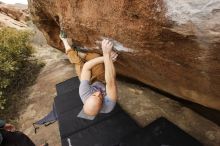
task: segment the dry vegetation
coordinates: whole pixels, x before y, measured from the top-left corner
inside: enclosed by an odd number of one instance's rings
[[[0,117],[7,120],[14,120],[15,116],[21,107],[25,103],[23,99],[25,97],[24,93],[24,89],[33,83],[43,64],[38,62],[33,56],[32,58],[33,49],[31,45],[29,44],[30,38],[32,34],[30,31],[19,31],[15,29],[9,28],[2,28],[0,31],[0,88]]]

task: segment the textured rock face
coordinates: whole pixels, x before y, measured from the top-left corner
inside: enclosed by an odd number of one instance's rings
[[[59,39],[60,26],[64,28],[68,35],[76,44],[86,48],[90,51],[96,51],[100,52],[100,40],[105,37],[113,40],[115,44],[115,49],[119,51],[120,55],[116,64],[117,73],[133,78],[182,98],[216,109],[220,110],[220,52],[220,0],[186,0],[182,1],[176,0],[147,0],[143,1],[135,0],[118,0],[110,1],[100,0],[96,1],[88,0],[29,0],[29,8],[33,17],[33,21],[45,35],[49,44],[63,51],[63,46]]]
[[[0,3],[0,13],[8,16],[17,21],[22,21],[24,22],[29,19],[29,13],[27,7],[24,7],[26,6],[21,4],[21,5],[16,4],[18,5],[9,5],[2,3]]]
[[[9,5],[2,3],[0,3],[0,27],[10,27],[18,29],[27,29],[26,20],[30,20],[29,13],[27,7],[27,6],[20,4],[13,5]]]

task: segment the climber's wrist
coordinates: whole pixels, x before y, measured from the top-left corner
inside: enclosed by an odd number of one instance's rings
[[[103,52],[103,56],[108,56],[112,53],[109,52]]]
[[[62,38],[61,41],[62,39],[63,43],[68,43],[67,38]]]

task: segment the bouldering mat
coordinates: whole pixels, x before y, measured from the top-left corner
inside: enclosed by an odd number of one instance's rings
[[[78,88],[80,83],[79,78],[78,80],[78,76],[76,77],[74,77],[60,83],[56,85],[57,94],[60,95],[64,93],[68,92],[75,88]]]
[[[65,81],[61,83],[56,86],[57,88],[58,94],[55,98],[55,104],[58,116],[60,134],[63,146],[94,146],[111,144],[113,145],[119,143],[123,137],[139,129],[138,125],[123,111],[118,104],[111,113],[107,114],[100,114],[92,121],[76,117],[81,110],[83,105],[80,99],[78,91],[79,84],[78,79],[72,77],[72,79]]]
[[[81,110],[83,105],[83,104],[79,96],[78,88],[80,83],[77,77],[72,78],[56,85],[57,90],[58,94],[55,98],[55,104],[58,116],[59,125],[61,140],[63,146],[202,146],[202,144],[175,125],[169,121],[162,117],[156,120],[150,124],[143,128],[140,128],[123,110],[118,104],[116,106],[112,112],[108,114],[100,114],[93,120],[88,120],[76,117]]]
[[[166,119],[162,117],[161,117],[145,127],[144,128],[133,133],[128,136],[124,137],[124,138],[120,143],[119,145],[122,146],[201,146],[203,145],[194,138],[169,121]]]

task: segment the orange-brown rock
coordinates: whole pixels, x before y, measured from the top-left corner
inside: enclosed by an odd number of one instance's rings
[[[26,5],[10,5],[2,3],[0,3],[0,13],[8,16],[17,21],[21,21],[25,22],[25,21],[29,20],[29,13],[27,7],[24,6]]]
[[[104,37],[111,39],[115,43],[115,47],[120,53],[116,67],[118,73],[133,78],[182,98],[201,104],[208,107],[220,110],[220,21],[220,0],[215,0],[211,1],[207,0],[186,0],[182,1],[176,0],[115,0],[111,1],[99,0],[29,0],[29,8],[33,17],[33,21],[45,35],[49,44],[61,50],[63,47],[59,37],[60,28],[63,27],[67,34],[71,38],[79,45],[86,48],[90,48],[89,51],[100,51],[98,42]]]

